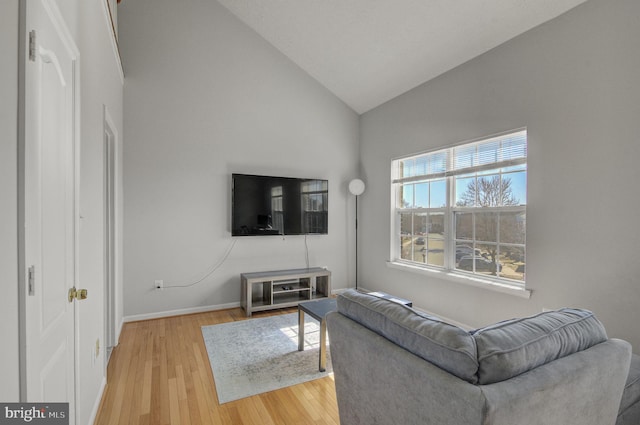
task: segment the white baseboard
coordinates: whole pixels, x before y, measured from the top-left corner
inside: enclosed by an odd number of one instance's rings
[[[353,288],[343,288],[339,289],[333,289],[331,292],[332,295],[338,295],[350,289],[355,289]]]
[[[240,307],[240,302],[235,302],[233,303],[196,307],[149,313],[128,316],[124,316],[118,334],[119,336],[123,323],[162,318],[190,314],[213,311],[235,308]],[[470,329],[473,327],[442,316],[414,306],[415,309],[437,317],[447,322],[463,328]],[[339,289],[335,289],[331,291],[333,295],[337,295],[351,288],[343,288]],[[358,289],[364,292],[371,292],[371,290],[360,286]]]
[[[240,307],[240,302],[235,302],[226,304],[206,306],[188,308],[157,312],[134,315],[128,316],[124,316],[118,334],[119,335],[124,323],[161,318],[175,316],[190,314],[213,311],[235,308]],[[343,289],[336,289],[331,291],[334,296],[351,288],[345,288]]]
[[[123,323],[146,320],[190,314],[236,308],[240,306],[240,302],[235,302],[226,304],[196,307],[157,312],[126,316],[123,317]]]
[[[92,410],[88,424],[93,424],[95,421],[102,399],[103,394],[106,387],[106,377],[103,377],[99,391]]]
[[[115,340],[115,344],[117,345],[119,344],[119,340],[124,324],[124,318],[125,317],[121,318],[118,328],[116,331]]]

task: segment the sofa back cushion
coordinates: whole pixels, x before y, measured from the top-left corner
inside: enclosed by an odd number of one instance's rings
[[[607,340],[607,335],[604,327],[591,311],[565,308],[557,311],[546,312],[530,317],[505,321],[474,331],[473,336],[477,345],[478,365],[478,384],[489,384],[505,380],[557,359],[585,349]]]
[[[358,292],[354,290],[348,290],[339,295],[337,301],[337,307],[339,312],[391,341],[412,353],[462,379],[471,383],[476,383],[478,366],[475,341],[472,335],[460,328],[442,321],[435,317],[427,315],[395,302]]]

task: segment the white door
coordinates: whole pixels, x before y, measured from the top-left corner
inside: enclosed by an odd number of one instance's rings
[[[25,368],[23,382],[26,386],[26,402],[69,402],[70,425],[75,423],[76,353],[76,301],[69,299],[70,289],[75,287],[78,274],[77,265],[78,202],[77,197],[78,139],[77,110],[78,88],[77,49],[53,0],[30,0],[26,2],[26,26],[28,49],[25,68],[24,217],[24,260],[26,281],[25,290]]]

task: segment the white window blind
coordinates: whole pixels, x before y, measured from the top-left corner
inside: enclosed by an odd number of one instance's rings
[[[526,163],[527,155],[527,140],[526,129],[503,136],[498,136],[478,142],[466,144],[448,149],[436,151],[407,158],[399,161],[400,166],[396,168],[399,174],[394,178],[393,183],[403,183],[415,181],[434,179],[463,174],[480,172],[497,168],[521,165]]]

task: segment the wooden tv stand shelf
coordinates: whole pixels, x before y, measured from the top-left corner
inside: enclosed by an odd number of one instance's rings
[[[323,268],[310,268],[274,271],[245,273],[241,274],[241,305],[249,318],[255,312],[297,306],[299,302],[328,297],[331,295],[331,272]]]

